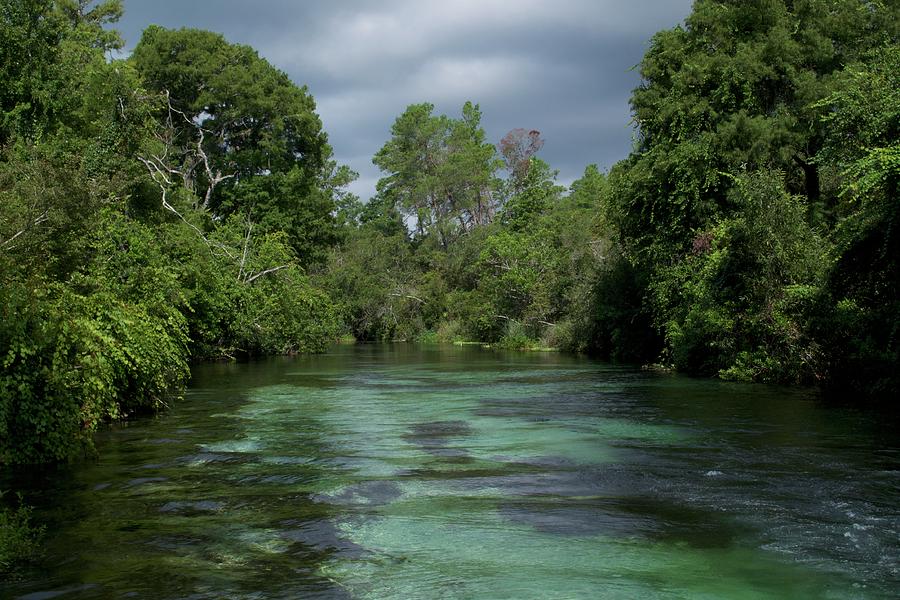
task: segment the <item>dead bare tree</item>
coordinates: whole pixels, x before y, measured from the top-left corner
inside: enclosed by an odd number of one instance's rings
[[[167,113],[165,125],[156,136],[163,149],[159,155],[151,154],[149,158],[153,160],[158,168],[169,174],[179,176],[185,188],[198,196],[202,196],[201,208],[208,209],[216,187],[223,182],[236,177],[236,173],[223,173],[221,169],[214,166],[205,148],[207,134],[213,134],[221,140],[224,136],[223,131],[217,134],[205,128],[201,122],[173,106],[170,94],[167,89],[164,93]],[[180,148],[176,141],[179,137],[179,129],[176,125],[176,121],[183,121],[190,132],[191,141]],[[206,189],[201,193],[198,189],[197,170],[201,168],[206,180]]]
[[[544,145],[544,141],[540,136],[540,130],[528,130],[521,128],[517,128],[508,132],[501,140],[498,146],[506,164],[507,169],[517,184],[523,182],[529,170],[530,160]]]

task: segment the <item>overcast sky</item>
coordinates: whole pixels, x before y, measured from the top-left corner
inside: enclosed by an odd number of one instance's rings
[[[632,135],[628,98],[639,80],[635,67],[654,32],[680,24],[690,10],[691,0],[350,0],[338,1],[260,0],[125,0],[125,15],[118,25],[126,41],[126,51],[134,47],[146,25],[156,24],[171,28],[192,27],[220,32],[230,41],[249,45],[298,84],[308,85],[339,163],[350,165],[361,177],[350,189],[365,199],[371,196],[380,173],[370,159],[389,137],[391,125],[410,103],[431,102],[437,112],[457,117],[466,99],[480,104],[488,139],[496,143],[509,130],[518,127],[541,130],[546,143],[539,155],[560,171],[560,181],[568,185],[592,162],[604,171],[630,152]]]

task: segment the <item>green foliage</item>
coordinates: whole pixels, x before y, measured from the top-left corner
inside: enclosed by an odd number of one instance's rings
[[[548,308],[548,294],[544,286],[547,281],[545,274],[547,263],[550,258],[548,248],[541,239],[530,239],[505,231],[501,231],[485,240],[478,265],[478,269],[481,274],[478,287],[487,296],[494,300],[493,305],[507,318],[511,315],[523,315],[530,307],[541,317]]]
[[[3,285],[3,327],[0,343],[1,366],[0,391],[0,461],[24,463],[64,460],[90,444],[90,435],[103,420],[120,418],[139,410],[156,410],[177,395],[187,375],[187,351],[183,317],[173,309],[164,316],[151,314],[146,305],[125,303],[107,291],[98,291],[86,297],[56,283],[36,290],[27,285]]]
[[[118,19],[122,11],[121,0],[108,0],[93,6],[86,0],[3,0],[0,4],[0,80],[5,84],[0,87],[0,147],[16,137],[33,139],[58,130],[62,126],[71,126],[70,120],[74,113],[72,105],[87,100],[74,87],[89,78],[79,76],[81,72],[104,63],[104,52],[121,46],[121,40],[116,32],[108,30],[103,26]]]
[[[503,335],[499,341],[493,345],[496,347],[511,350],[535,350],[541,347],[540,340],[530,336],[528,329],[521,323],[517,321],[509,321],[506,325]]]
[[[779,173],[758,173],[737,178],[729,201],[738,209],[731,218],[721,220],[706,232],[697,232],[692,252],[653,278],[654,304],[674,365],[684,372],[763,381],[813,381],[823,373],[818,346],[807,333],[806,320],[822,280],[827,259],[825,245],[806,220],[806,209],[799,198],[785,193]]]
[[[633,93],[632,106],[640,134],[638,146],[626,164],[616,199],[621,231],[649,263],[668,260],[672,254],[684,251],[693,231],[706,228],[716,219],[729,214],[728,193],[732,181],[722,174],[773,168],[783,171],[788,192],[805,194],[813,215],[833,215],[835,199],[814,157],[823,146],[827,126],[821,122],[822,106],[815,103],[828,95],[839,69],[882,42],[885,36],[897,36],[900,14],[895,3],[864,3],[857,0],[786,2],[775,0],[727,2],[703,0],[696,3],[684,26],[657,34],[641,64],[642,85]]]
[[[661,344],[660,337],[654,324],[653,313],[645,298],[647,287],[647,276],[624,255],[619,246],[607,240],[598,240],[596,264],[587,276],[587,285],[579,288],[569,316],[573,333],[560,347],[566,349],[588,352],[617,361],[639,363],[654,360],[660,352]]]
[[[196,203],[219,218],[235,214],[251,214],[265,231],[283,231],[304,265],[323,260],[326,248],[336,242],[335,201],[341,187],[355,176],[350,170],[336,168],[311,96],[263,59],[250,47],[228,43],[220,34],[193,29],[169,30],[153,25],[146,30],[130,58],[149,88],[165,96],[166,104],[159,114],[164,148],[156,154],[167,156],[165,168],[179,173],[189,191],[197,195]]]
[[[851,371],[865,374],[850,384],[859,389],[864,379],[889,389],[885,374],[897,370],[897,312],[895,220],[898,63],[896,45],[900,31],[900,8],[894,3],[822,0],[731,2],[700,0],[683,26],[657,34],[641,64],[642,85],[633,93],[632,106],[639,135],[632,155],[611,170],[600,209],[600,223],[611,232],[608,255],[594,272],[594,285],[579,301],[571,320],[581,339],[605,354],[627,353],[651,361],[661,353],[663,360],[689,373],[760,381],[835,381]]]
[[[33,525],[31,508],[23,503],[22,496],[18,496],[18,505],[15,509],[5,506],[0,506],[0,578],[10,578],[15,577],[16,569],[22,565],[36,559],[40,553],[40,541],[45,532],[45,527]]]
[[[0,267],[7,271],[20,270],[24,273],[43,271],[61,277],[66,276],[85,259],[85,245],[83,241],[91,226],[90,217],[99,206],[82,179],[78,178],[78,166],[74,156],[43,146],[38,147],[22,145],[12,160],[0,163],[0,258]]]
[[[419,315],[420,306],[427,301],[419,295],[416,284],[418,278],[412,263],[412,251],[405,234],[384,235],[375,226],[365,226],[351,234],[341,249],[333,252],[329,257],[326,270],[320,279],[338,306],[337,310],[350,333],[359,340],[412,339],[424,328]]]
[[[460,328],[464,338],[468,341],[496,341],[502,337],[505,325],[494,304],[485,294],[477,290],[453,290],[447,295],[448,315],[449,321],[463,324]]]
[[[161,230],[164,237],[155,244],[168,246],[165,260],[175,259],[175,266],[167,272],[173,286],[170,299],[185,314],[194,356],[214,358],[321,351],[337,332],[335,309],[325,293],[313,286],[298,264],[284,232],[261,233],[252,221],[233,216],[218,225],[208,238],[201,238],[189,224],[177,222]],[[145,298],[164,293],[166,280],[157,275],[155,290],[140,294]]]
[[[337,326],[334,308],[327,294],[311,285],[307,279],[294,266],[257,285],[247,287],[239,299],[239,309],[231,328],[235,345],[248,354],[284,354],[322,352],[337,335]]]
[[[0,8],[0,234],[0,464],[70,460],[91,447],[91,434],[104,422],[162,408],[182,393],[190,358],[321,351],[338,332],[336,309],[326,293],[313,284],[300,265],[322,259],[336,239],[333,199],[354,203],[342,188],[356,176],[333,162],[311,97],[247,48],[228,44],[218,35],[193,31],[171,32],[151,27],[132,61],[109,61],[104,53],[121,45],[117,33],[104,27],[122,13],[119,1],[0,2]]]
[[[168,30],[154,25],[146,29],[131,58],[150,89],[168,93],[173,107],[185,115],[173,117],[176,136],[194,139],[198,132],[191,122],[199,119],[209,135],[203,141],[205,150],[212,155],[214,168],[237,175],[238,180],[267,172],[286,173],[296,168],[303,172],[304,186],[311,187],[315,178],[324,167],[330,153],[320,121],[314,112],[315,104],[305,88],[295,86],[284,73],[273,68],[250,47],[228,43],[220,34],[192,29]]]
[[[513,231],[524,231],[532,227],[534,220],[551,209],[559,200],[564,188],[555,184],[556,172],[551,170],[548,164],[533,156],[526,173],[520,181],[514,181],[513,192],[509,198],[504,203],[500,218],[501,222]]]
[[[829,274],[826,303],[829,307],[819,327],[819,334],[829,349],[830,385],[890,397],[900,386],[898,367],[900,363],[900,90],[900,47],[896,43],[876,51],[865,63],[851,66],[842,76],[837,90],[820,104],[829,109],[826,119],[830,131],[819,160],[833,163],[842,173],[843,203],[840,208],[844,216],[834,234],[838,258]]]
[[[607,186],[607,179],[605,175],[599,171],[598,167],[592,164],[586,167],[582,177],[572,183],[567,200],[574,208],[591,210],[591,214],[596,214],[600,210],[601,200]]]
[[[816,105],[827,110],[821,121],[829,128],[825,146],[819,153],[819,161],[832,161],[844,169],[843,194],[847,200],[863,203],[880,198],[879,193],[890,192],[900,175],[900,88],[900,45],[894,44],[876,50],[865,62],[851,66],[838,77],[837,90]]]
[[[55,110],[55,101],[59,79],[56,75],[58,68],[56,51],[62,37],[64,24],[59,18],[52,18],[51,0],[4,0],[0,5],[0,80],[5,84],[0,87],[0,146],[5,145],[13,135],[32,135],[39,132],[44,124],[52,121]]]
[[[436,331],[427,331],[420,335],[416,340],[422,343],[455,344],[467,342],[467,340],[463,333],[462,324],[458,321],[441,321]]]
[[[501,342],[514,346],[547,346],[539,341],[557,326],[554,322],[570,311],[593,260],[594,217],[606,179],[594,167],[586,170],[585,177],[574,185],[570,198],[563,198],[564,189],[555,184],[555,172],[534,156],[519,181],[494,188],[498,195],[512,190],[497,221],[453,229],[454,238],[446,235],[450,229],[426,228],[410,241],[395,207],[413,187],[396,187],[420,176],[414,172],[415,161],[426,158],[398,150],[433,128],[437,140],[453,126],[445,117],[432,117],[430,105],[415,105],[398,119],[393,137],[376,159],[396,171],[382,181],[382,192],[360,211],[359,226],[333,255],[322,278],[335,300],[343,304],[348,329],[359,339],[423,339],[427,340]],[[449,189],[459,181],[456,174],[438,169],[425,182],[437,189]],[[389,161],[412,160],[411,166]]]
[[[495,209],[491,193],[495,183],[495,173],[501,164],[493,145],[485,142],[485,134],[480,125],[481,114],[477,105],[467,102],[459,119],[432,115],[433,105],[426,103],[409,106],[397,119],[392,127],[392,137],[375,155],[373,162],[389,175],[378,181],[378,192],[416,221],[416,235],[435,234],[444,248],[458,237],[475,227],[489,223],[493,217]]]
[[[248,258],[238,270],[237,277],[227,283],[232,289],[229,295],[235,304],[227,329],[219,335],[230,341],[228,345],[246,354],[291,354],[301,352],[321,352],[337,334],[335,310],[326,293],[313,286],[297,265],[287,241],[287,234],[265,234],[262,240],[256,241],[256,246],[246,245]]]

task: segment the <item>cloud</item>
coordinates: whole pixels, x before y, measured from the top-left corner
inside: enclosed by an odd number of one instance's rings
[[[626,156],[631,146],[629,92],[640,82],[632,67],[638,63],[654,31],[678,25],[689,12],[692,0],[554,0],[447,0],[439,3],[408,0],[349,0],[341,2],[243,1],[126,0],[124,17],[120,26],[132,48],[142,29],[153,22],[168,27],[193,27],[222,32],[230,41],[250,45],[299,84],[306,84],[314,97],[338,161],[349,165],[362,176],[351,189],[364,198],[371,196],[379,174],[370,159],[388,138],[393,121],[410,103],[431,102],[439,113],[457,115],[465,100],[480,103],[489,139],[497,140],[514,126],[540,129],[547,142],[540,155],[558,170],[564,183],[579,176],[587,164],[598,163],[604,169]]]

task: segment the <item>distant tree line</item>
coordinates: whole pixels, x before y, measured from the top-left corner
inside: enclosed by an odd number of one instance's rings
[[[829,389],[886,396],[897,391],[900,374],[900,205],[897,198],[900,169],[900,4],[855,0],[698,0],[683,25],[657,34],[640,65],[641,82],[631,99],[637,138],[633,152],[604,175],[591,166],[567,191],[555,184],[555,172],[535,155],[543,143],[537,130],[513,130],[496,148],[485,141],[477,106],[467,103],[458,119],[434,115],[431,104],[411,105],[395,122],[391,137],[373,160],[385,172],[373,201],[355,210],[352,226],[318,278],[333,294],[347,327],[360,339],[478,340],[510,347],[551,347],[591,352],[613,359],[657,364],[691,374],[740,380],[823,385]]]

